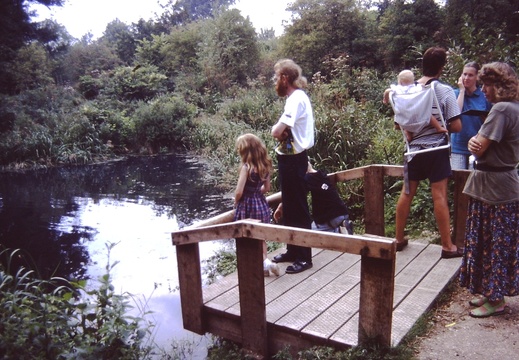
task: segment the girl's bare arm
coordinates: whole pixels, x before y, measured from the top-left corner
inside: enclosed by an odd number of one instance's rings
[[[235,206],[241,198],[242,197],[245,185],[248,175],[248,167],[247,165],[243,165],[240,170],[239,177],[235,192]]]
[[[265,194],[270,191],[271,185],[270,178],[270,174],[269,174],[263,183],[262,187],[261,188],[261,193],[264,194]]]

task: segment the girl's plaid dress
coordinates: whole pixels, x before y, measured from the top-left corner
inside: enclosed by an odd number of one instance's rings
[[[265,197],[261,192],[261,186],[264,184],[259,175],[255,172],[251,172],[251,176],[247,179],[242,196],[237,205],[234,218],[234,221],[245,219],[254,219],[259,220],[264,223],[270,223],[270,208]]]

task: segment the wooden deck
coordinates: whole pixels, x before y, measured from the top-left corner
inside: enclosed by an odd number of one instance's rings
[[[287,337],[287,343],[300,345],[298,350],[318,344],[332,346],[342,349],[357,345],[360,283],[360,264],[361,256],[327,250],[314,249],[313,258],[313,268],[298,274],[283,274],[288,263],[279,264],[282,276],[265,277],[265,296],[268,332],[275,332],[278,337]],[[398,344],[421,316],[427,311],[453,278],[457,275],[461,259],[440,259],[441,246],[426,244],[415,241],[402,251],[397,253],[396,264],[391,340],[393,347]],[[203,289],[204,308],[211,314],[209,322],[221,323],[240,315],[238,279],[237,273],[234,273]]]
[[[362,178],[364,193],[364,234],[343,235],[248,221],[233,222],[233,212],[229,211],[185,229],[172,232],[172,243],[176,248],[183,322],[184,328],[198,334],[210,333],[241,344],[244,349],[264,359],[289,345],[292,353],[318,345],[331,346],[341,349],[373,341],[382,346],[397,346],[420,317],[432,304],[458,272],[460,259],[440,260],[441,246],[412,241],[404,251],[396,253],[396,240],[385,237],[384,182],[385,177],[403,177],[403,166],[371,165],[327,175],[335,183]],[[288,264],[280,264],[282,276],[263,278],[261,240],[305,246],[313,248],[313,268],[300,274],[284,275],[284,269]],[[236,238],[238,271],[207,287],[202,287],[198,242]],[[453,241],[459,246],[463,244],[468,197],[461,192],[470,171],[453,171],[454,192]],[[281,193],[276,193],[266,198],[270,205],[274,209],[281,200]]]

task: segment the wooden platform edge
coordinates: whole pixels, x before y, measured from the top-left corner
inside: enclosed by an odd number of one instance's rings
[[[302,349],[308,349],[315,346],[322,346],[331,347],[341,351],[346,350],[352,347],[351,345],[301,332],[275,324],[267,323],[267,332],[268,354],[272,356],[281,351],[286,349],[286,344],[291,344],[290,351],[295,355]],[[241,336],[241,321],[239,315],[231,314],[227,312],[204,306],[203,310],[206,323],[207,332],[242,345],[243,340]]]
[[[399,345],[404,340],[409,336],[411,336],[414,332],[413,330],[417,327],[422,319],[430,316],[430,312],[435,308],[443,296],[449,288],[456,280],[459,275],[460,269],[460,263],[455,260],[457,259],[440,259],[437,263],[443,262],[442,264],[446,267],[451,269],[451,271],[447,271],[444,269],[439,269],[437,265],[433,269],[433,271],[445,271],[441,273],[448,273],[452,275],[446,279],[442,286],[434,289],[430,289],[422,287],[422,290],[427,291],[434,291],[436,295],[423,309],[420,316],[418,316],[411,326],[408,327],[402,334],[395,331],[392,332],[392,346],[395,347]],[[400,318],[394,315],[403,309],[396,308],[393,314],[394,318]],[[421,281],[424,282],[425,279]]]

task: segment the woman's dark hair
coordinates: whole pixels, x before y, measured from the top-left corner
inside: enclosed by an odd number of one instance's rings
[[[424,76],[432,77],[437,76],[446,63],[447,54],[445,49],[438,47],[432,47],[427,49],[423,56],[422,63],[422,68]]]
[[[467,63],[463,66],[466,67],[471,67],[475,69],[476,70],[476,74],[478,73],[480,69],[480,65],[476,62],[474,61],[472,61]]]

